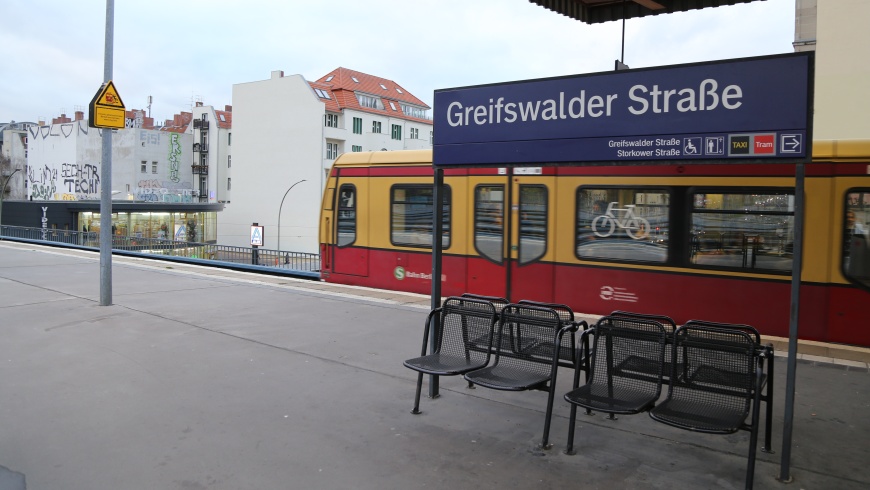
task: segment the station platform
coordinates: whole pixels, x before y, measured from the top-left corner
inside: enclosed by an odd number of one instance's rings
[[[576,455],[565,455],[569,408],[560,396],[569,390],[571,372],[561,370],[548,451],[539,449],[547,395],[542,392],[511,393],[468,387],[462,378],[441,377],[441,397],[421,400],[422,415],[411,415],[416,377],[401,361],[419,354],[429,297],[128,257],[113,256],[113,306],[100,307],[99,256],[95,253],[0,241],[0,383],[0,490],[41,489],[85,490],[154,489],[390,489],[523,488],[730,489],[743,487],[749,434],[705,435],[663,426],[643,414],[610,420],[604,415],[578,416]],[[773,454],[758,452],[755,489],[865,489],[870,487],[870,349],[802,342],[798,367],[790,484],[779,483],[786,368],[785,357],[775,360],[776,391],[773,428]]]

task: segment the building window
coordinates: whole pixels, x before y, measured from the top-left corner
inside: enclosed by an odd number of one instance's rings
[[[373,133],[381,133],[381,122],[377,121],[373,121],[372,132]]]
[[[397,125],[393,124],[392,127],[391,135],[391,139],[396,140],[401,140],[402,138],[402,127],[401,125]]]
[[[228,146],[231,146],[231,139],[232,133],[228,133],[227,138],[228,136]]]
[[[231,155],[228,155],[227,158],[227,168],[231,168]]]
[[[231,190],[231,178],[227,178],[227,191]]]
[[[360,145],[352,145],[352,152],[362,152],[362,146]]]
[[[423,119],[427,119],[427,110],[417,107],[400,103],[401,108],[403,113],[408,116]]]
[[[334,143],[326,142],[326,158],[331,160],[337,158],[338,154],[338,144]]]
[[[433,131],[430,131],[429,138],[429,143],[432,144],[433,144]]]
[[[339,128],[339,118],[338,114],[327,113],[325,116],[325,126],[328,127]]]
[[[356,134],[362,134],[362,122],[363,124],[362,118],[354,117],[353,120],[353,133]]]
[[[433,232],[433,191],[432,186],[416,185],[394,185],[391,190],[391,242],[395,245],[402,245],[412,247],[431,248]],[[444,249],[449,248],[450,240],[450,206],[451,194],[450,187],[445,185],[443,189],[442,245]]]
[[[141,161],[141,173],[147,173],[147,161]]]
[[[417,128],[410,128],[409,131],[409,138],[412,139],[419,139],[419,129]]]
[[[154,161],[152,163],[152,174],[157,174],[158,162]]]
[[[384,108],[380,99],[380,98],[367,95],[360,94],[356,94],[358,102],[361,107],[383,110]]]

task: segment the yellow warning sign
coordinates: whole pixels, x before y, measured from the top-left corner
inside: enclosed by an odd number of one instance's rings
[[[98,93],[96,103],[98,105],[124,108],[124,105],[112,81],[110,81],[103,85]]]
[[[112,81],[108,81],[102,85],[92,100],[89,106],[89,126],[99,128],[123,129],[125,126],[126,116],[124,104]]]

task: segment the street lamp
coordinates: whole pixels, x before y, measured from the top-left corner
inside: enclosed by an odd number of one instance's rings
[[[290,186],[283,196],[281,203],[279,207],[278,224],[278,244],[277,248],[279,253],[281,250],[280,244],[281,230],[281,213],[283,206],[284,201],[291,190],[298,184],[306,181],[306,179],[303,179]]]
[[[14,174],[22,169],[16,168],[5,178],[3,182],[2,187],[0,187],[0,236],[2,236],[2,206],[5,195],[5,191],[9,181]]]

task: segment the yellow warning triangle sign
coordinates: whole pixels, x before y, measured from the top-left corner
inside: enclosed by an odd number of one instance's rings
[[[103,106],[124,108],[125,106],[112,81],[109,81],[103,85],[97,95],[94,102],[97,105]]]

